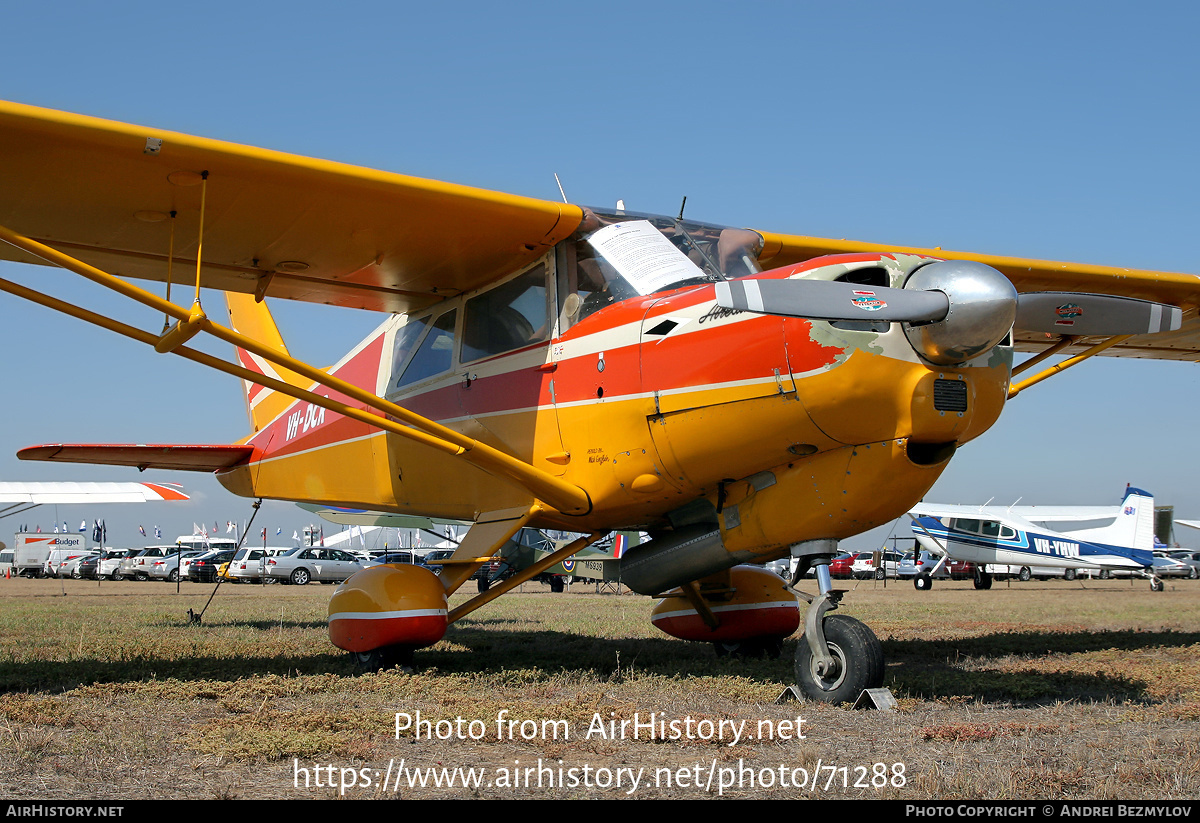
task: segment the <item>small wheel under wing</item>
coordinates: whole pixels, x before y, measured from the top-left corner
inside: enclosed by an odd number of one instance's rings
[[[764,636],[735,641],[722,641],[712,642],[717,657],[733,656],[740,658],[758,658],[764,655],[769,659],[778,659],[782,651],[783,638],[775,636]]]
[[[365,672],[373,672],[382,669],[390,669],[398,666],[404,669],[411,669],[413,665],[414,648],[407,646],[393,645],[362,652],[351,652],[350,655],[359,669]]]

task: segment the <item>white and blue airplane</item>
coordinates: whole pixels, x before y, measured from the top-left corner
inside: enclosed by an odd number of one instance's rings
[[[991,576],[985,569],[985,565],[1044,566],[1063,568],[1070,577],[1079,570],[1120,570],[1149,577],[1152,591],[1161,591],[1164,585],[1154,570],[1154,496],[1137,488],[1127,487],[1120,506],[1015,506],[1008,507],[930,504],[922,503],[910,510],[913,534],[923,548],[942,557],[932,571],[916,575],[913,585],[919,590],[929,589],[937,569],[950,559],[972,562],[977,566],[975,585],[979,590],[991,587]]]

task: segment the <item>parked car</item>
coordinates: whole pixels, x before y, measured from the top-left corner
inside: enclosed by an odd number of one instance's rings
[[[119,566],[120,562],[133,553],[140,551],[136,549],[109,549],[98,555],[84,559],[79,565],[78,570],[83,579],[95,579],[99,576],[118,580],[119,576],[114,576]]]
[[[196,558],[204,552],[188,549],[179,554],[172,553],[161,558],[155,559],[151,562],[149,570],[149,578],[155,580],[164,580],[168,582],[175,582],[179,579],[181,574],[179,570],[182,560]]]
[[[860,553],[842,553],[835,557],[830,564],[830,573],[832,578],[839,579],[847,579],[853,577],[852,564],[856,560]]]
[[[230,561],[236,552],[232,548],[227,550],[211,551],[193,558],[188,568],[188,579],[193,582],[216,582],[220,566]]]
[[[305,547],[286,554],[267,559],[266,566],[268,576],[281,581],[298,585],[305,585],[311,580],[317,580],[321,582],[342,582],[361,569],[379,564],[375,561],[362,561],[345,550],[315,547]]]
[[[99,551],[90,551],[84,554],[72,557],[63,564],[59,573],[60,577],[70,577],[74,579],[82,579],[82,573],[80,566],[85,560],[98,558],[100,554]]]
[[[269,558],[279,556],[294,551],[294,547],[268,547],[264,548],[243,548],[238,550],[230,562],[227,577],[236,582],[259,582],[263,579],[262,562],[264,557]],[[268,582],[276,582],[267,577]]]
[[[944,563],[941,556],[925,550],[907,552],[899,563],[897,570],[898,578],[912,580],[918,590],[928,588],[928,581],[932,579],[946,579],[961,580],[974,578],[976,567],[974,563],[947,558]]]
[[[120,576],[143,581],[148,579],[155,562],[162,559],[175,554],[179,549],[175,544],[145,547],[134,556],[123,561],[120,566]]]
[[[44,571],[48,576],[61,577],[71,576],[73,568],[77,567],[77,562],[86,557],[96,554],[96,552],[79,549],[52,549],[49,554]]]
[[[391,551],[373,554],[371,559],[380,564],[410,564],[419,563],[419,559],[415,557],[412,551],[406,550],[391,550]]]
[[[899,564],[903,557],[897,552],[889,551],[881,551],[880,566],[876,567],[873,552],[860,552],[851,565],[852,575],[858,578],[867,578],[884,579],[885,575],[893,578],[897,577]]]
[[[937,564],[940,558],[929,551],[923,550],[917,552],[909,552],[904,555],[897,567],[897,576],[902,579],[907,579],[922,573],[929,573]],[[944,568],[938,572],[937,578],[944,577]]]
[[[427,566],[436,573],[440,571],[442,567],[441,562],[450,558],[454,553],[454,549],[435,549],[425,554],[420,560],[422,564]]]
[[[1196,568],[1191,566],[1179,559],[1173,557],[1165,551],[1154,551],[1154,572],[1161,577],[1177,577],[1186,578],[1195,576]]]
[[[1197,579],[1200,575],[1200,552],[1188,550],[1176,550],[1169,553],[1170,557],[1181,562],[1190,567],[1191,571],[1188,575],[1189,579]]]

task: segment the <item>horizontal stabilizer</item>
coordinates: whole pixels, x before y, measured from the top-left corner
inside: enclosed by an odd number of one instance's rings
[[[1182,324],[1182,313],[1180,308],[1166,304],[1110,295],[1056,292],[1033,292],[1019,294],[1016,325],[1019,330],[1057,334],[1103,336],[1148,334],[1178,330]]]
[[[17,458],[25,460],[131,466],[143,470],[148,468],[174,470],[213,472],[247,462],[254,451],[253,446],[224,444],[208,445],[136,444],[124,445],[92,444],[48,444],[28,447],[18,451]]]
[[[133,502],[180,501],[191,499],[177,484],[169,483],[160,484],[139,482],[0,482],[0,503],[11,504],[21,503],[36,504],[119,503]]]

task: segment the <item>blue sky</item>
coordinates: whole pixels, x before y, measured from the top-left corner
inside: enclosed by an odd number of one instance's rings
[[[684,195],[692,218],[779,231],[1188,272],[1200,270],[1190,239],[1200,221],[1200,171],[1195,156],[1200,61],[1194,45],[1200,10],[1187,3],[775,3],[605,4],[361,3],[333,8],[322,4],[208,3],[187,11],[169,5],[62,3],[6,7],[7,44],[0,52],[0,98],[555,200],[557,172],[571,201],[675,214]],[[930,497],[945,502],[1116,503],[1126,482],[1147,488],[1182,517],[1200,518],[1200,493],[1193,477],[1200,375],[1193,364],[1108,359],[1086,364],[1015,399],[992,432],[960,451]],[[247,431],[238,382],[0,295],[0,360],[5,388],[0,476],[9,480],[138,479],[133,470],[43,466],[14,460],[18,447],[41,442],[228,442]],[[248,519],[251,508],[203,475],[150,472],[144,479],[178,480],[198,496],[195,504],[60,508],[59,521],[105,516],[117,541],[138,542],[137,524],[190,533],[192,523]],[[293,352],[320,365],[333,362],[382,319],[374,314],[277,304],[277,318]],[[69,274],[0,264],[0,275],[71,294],[91,293]],[[311,518],[288,504],[270,504],[257,523],[289,535]],[[96,294],[96,305],[155,329],[155,321]]]

